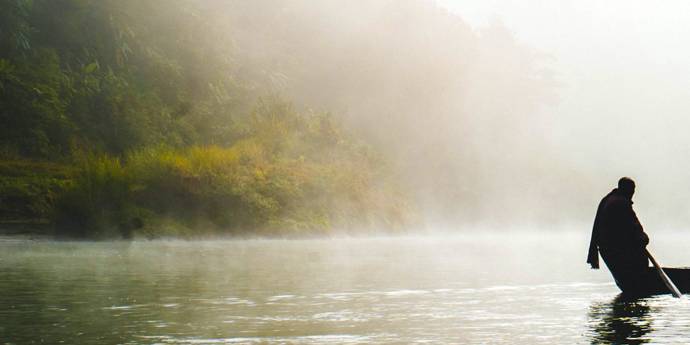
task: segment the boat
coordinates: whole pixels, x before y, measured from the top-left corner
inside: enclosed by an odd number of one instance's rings
[[[664,284],[657,270],[653,267],[649,267],[646,271],[639,272],[635,274],[623,274],[611,272],[617,285],[623,293],[628,296],[647,296],[671,293],[670,289]],[[679,268],[662,268],[670,279],[683,294],[690,293],[690,268],[686,267]]]

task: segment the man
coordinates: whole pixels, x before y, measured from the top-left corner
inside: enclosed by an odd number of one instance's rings
[[[598,250],[616,280],[620,283],[633,280],[638,275],[648,270],[648,260],[645,247],[650,242],[632,207],[632,197],[635,191],[635,184],[633,180],[627,177],[623,177],[618,182],[618,187],[604,197],[599,204],[594,223],[587,261],[594,270],[599,268]]]

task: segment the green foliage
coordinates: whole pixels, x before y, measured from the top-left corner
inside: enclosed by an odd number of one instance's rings
[[[345,133],[329,114],[297,110],[292,104],[275,97],[259,98],[268,93],[262,83],[269,71],[250,71],[236,62],[234,42],[221,17],[210,15],[216,6],[187,0],[8,0],[0,3],[0,122],[0,158],[7,160],[0,165],[1,217],[43,217],[51,216],[60,234],[83,237],[156,236],[191,236],[212,233],[245,233],[257,230],[267,234],[326,232],[339,227],[373,226],[378,222],[390,227],[404,223],[408,208],[394,183],[386,181],[391,173],[370,148]],[[69,163],[60,175],[43,166],[28,162],[25,158]],[[17,173],[9,166],[18,160],[35,171]]]
[[[55,222],[59,231],[71,235],[100,237],[116,235],[115,228],[123,217],[126,209],[130,186],[130,180],[119,160],[106,155],[100,156],[88,154],[79,158],[70,186],[65,192],[61,194],[56,205]]]
[[[181,147],[191,144],[228,144],[237,137],[232,129],[234,113],[247,110],[253,101],[248,88],[236,80],[233,73],[231,41],[219,38],[220,27],[211,27],[199,15],[200,5],[185,1],[85,0],[7,0],[0,3],[0,46],[5,48],[0,55],[0,120],[7,125],[0,129],[0,150],[7,155],[41,158],[68,157],[74,148],[88,148],[118,155],[137,147],[159,144]],[[220,41],[198,40],[202,35],[217,35]]]
[[[28,18],[31,7],[33,1],[29,0],[5,0],[0,3],[0,58],[5,57],[2,55],[17,54],[30,48],[29,36],[31,33],[32,29],[28,22]]]
[[[52,163],[28,161],[0,161],[0,219],[13,221],[22,220],[47,219],[51,217],[55,199],[69,186],[70,169],[62,165]]]
[[[0,129],[0,146],[7,152],[12,152],[27,156],[37,157],[54,155],[65,149],[68,145],[69,135],[72,125],[66,117],[65,111],[67,106],[62,96],[63,89],[66,79],[59,66],[59,58],[52,52],[42,52],[37,54],[32,54],[24,59],[14,62],[2,60],[0,71],[0,86],[3,90],[0,94],[0,121],[4,124]]]
[[[379,182],[380,175],[386,175],[383,164],[360,146],[352,144],[347,136],[333,137],[336,126],[327,115],[299,115],[288,103],[272,100],[260,104],[249,122],[246,137],[229,147],[209,146],[196,146],[180,149],[161,146],[138,149],[127,154],[123,164],[118,159],[106,156],[87,156],[79,166],[70,190],[60,199],[56,222],[67,232],[88,229],[88,233],[79,233],[75,235],[115,236],[135,218],[142,218],[145,226],[134,231],[146,237],[166,235],[189,236],[208,234],[245,234],[250,231],[268,234],[301,234],[330,231],[336,228],[383,225],[394,227],[404,224],[409,210],[392,188]]]

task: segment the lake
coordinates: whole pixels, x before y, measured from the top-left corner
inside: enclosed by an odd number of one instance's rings
[[[587,228],[580,233],[510,233],[298,240],[146,241],[124,242],[70,242],[36,241],[13,238],[0,239],[0,344],[454,344],[593,344],[690,343],[690,302],[665,295],[631,301],[621,300],[607,270],[590,270],[585,263],[589,234]],[[690,263],[690,236],[651,233],[650,249],[662,264],[681,266]]]

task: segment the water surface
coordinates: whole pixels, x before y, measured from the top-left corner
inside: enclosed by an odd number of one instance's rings
[[[198,242],[170,241],[134,242],[67,242],[0,240],[0,344],[252,344],[256,343],[297,344],[511,344],[690,343],[690,302],[662,296],[632,301],[622,300],[606,270],[590,271],[585,264],[588,234],[512,234],[309,240],[233,240]],[[690,262],[684,237],[665,235],[652,239],[659,261],[677,265]]]

